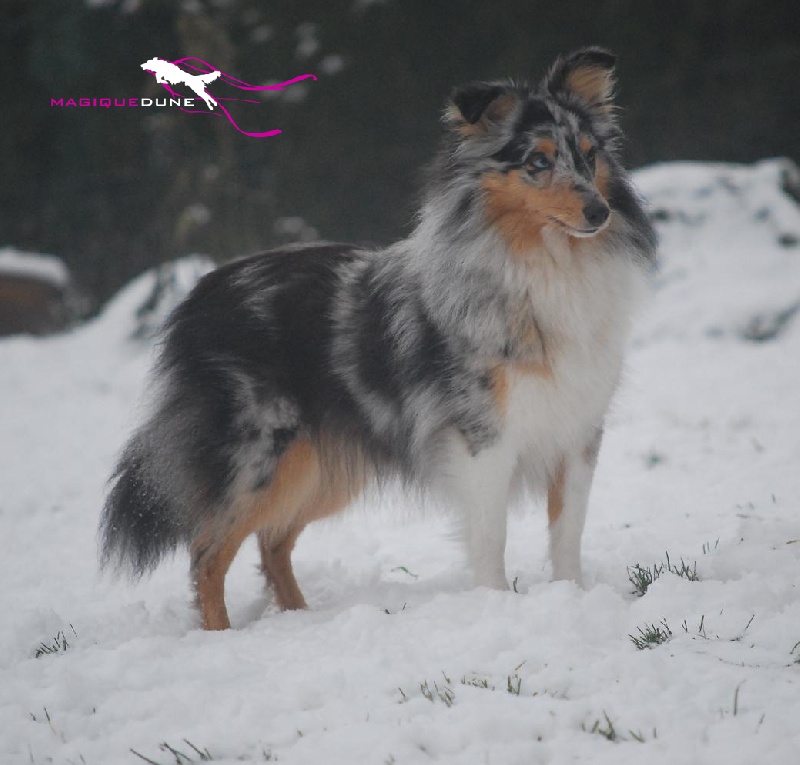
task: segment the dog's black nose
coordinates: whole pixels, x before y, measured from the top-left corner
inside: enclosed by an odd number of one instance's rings
[[[598,228],[605,223],[610,214],[609,208],[604,202],[597,200],[593,200],[586,205],[583,209],[583,214],[588,224],[594,228]]]

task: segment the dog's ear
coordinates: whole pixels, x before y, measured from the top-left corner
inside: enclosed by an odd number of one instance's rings
[[[510,85],[499,83],[476,82],[456,88],[452,93],[445,112],[445,121],[465,137],[479,136],[488,133],[492,127],[501,123],[516,107],[518,98]]]
[[[579,99],[591,110],[608,117],[612,111],[612,100],[615,81],[614,72],[616,57],[607,50],[597,47],[586,47],[557,60],[544,80],[544,86],[553,96],[570,95]]]

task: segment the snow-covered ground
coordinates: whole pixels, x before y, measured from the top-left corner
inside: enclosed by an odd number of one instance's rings
[[[234,630],[204,634],[190,604],[186,557],[179,555],[138,586],[97,574],[95,531],[106,478],[134,422],[153,348],[132,336],[136,309],[151,290],[153,274],[132,283],[97,320],[66,335],[37,339],[18,337],[0,341],[0,763],[142,763],[184,763],[208,755],[217,762],[261,761],[315,765],[408,764],[434,762],[505,765],[546,763],[794,765],[800,761],[800,319],[800,211],[778,187],[785,165],[772,161],[748,167],[678,163],[646,169],[636,176],[659,221],[663,262],[651,304],[637,322],[626,381],[617,398],[600,459],[584,542],[587,588],[549,583],[544,512],[528,506],[509,525],[508,574],[518,593],[470,589],[466,565],[447,518],[407,511],[407,500],[393,495],[306,530],[295,553],[297,573],[312,610],[278,614],[257,573],[254,545],[243,550],[229,575],[228,597]],[[667,552],[673,565],[696,566],[699,582],[664,573],[642,597],[633,594],[627,568],[663,563]],[[629,636],[667,623],[671,639],[651,649],[638,650]]]

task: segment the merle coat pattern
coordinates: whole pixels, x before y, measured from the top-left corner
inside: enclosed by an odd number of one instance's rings
[[[506,589],[504,562],[507,507],[521,487],[547,493],[553,577],[581,581],[580,540],[604,417],[620,375],[624,345],[633,311],[656,259],[654,234],[617,156],[619,135],[612,102],[614,56],[590,47],[558,60],[539,84],[475,83],[455,90],[445,112],[443,145],[431,168],[416,227],[408,238],[382,250],[337,244],[295,245],[227,264],[203,278],[167,323],[151,416],[133,436],[119,462],[100,526],[104,559],[144,573],[175,547],[186,544],[204,628],[230,627],[224,600],[224,576],[242,541],[253,532],[258,538],[263,570],[282,609],[306,606],[291,568],[291,547],[308,521],[342,510],[367,484],[392,477],[436,493],[462,510],[464,539],[477,583]]]

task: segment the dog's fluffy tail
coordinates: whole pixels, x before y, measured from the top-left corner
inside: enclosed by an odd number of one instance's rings
[[[101,565],[128,569],[134,577],[138,577],[152,570],[166,554],[174,551],[183,538],[180,527],[169,499],[161,489],[152,469],[153,461],[141,439],[135,437],[129,444],[119,463],[112,479],[113,485],[103,509],[100,525],[100,545]]]

